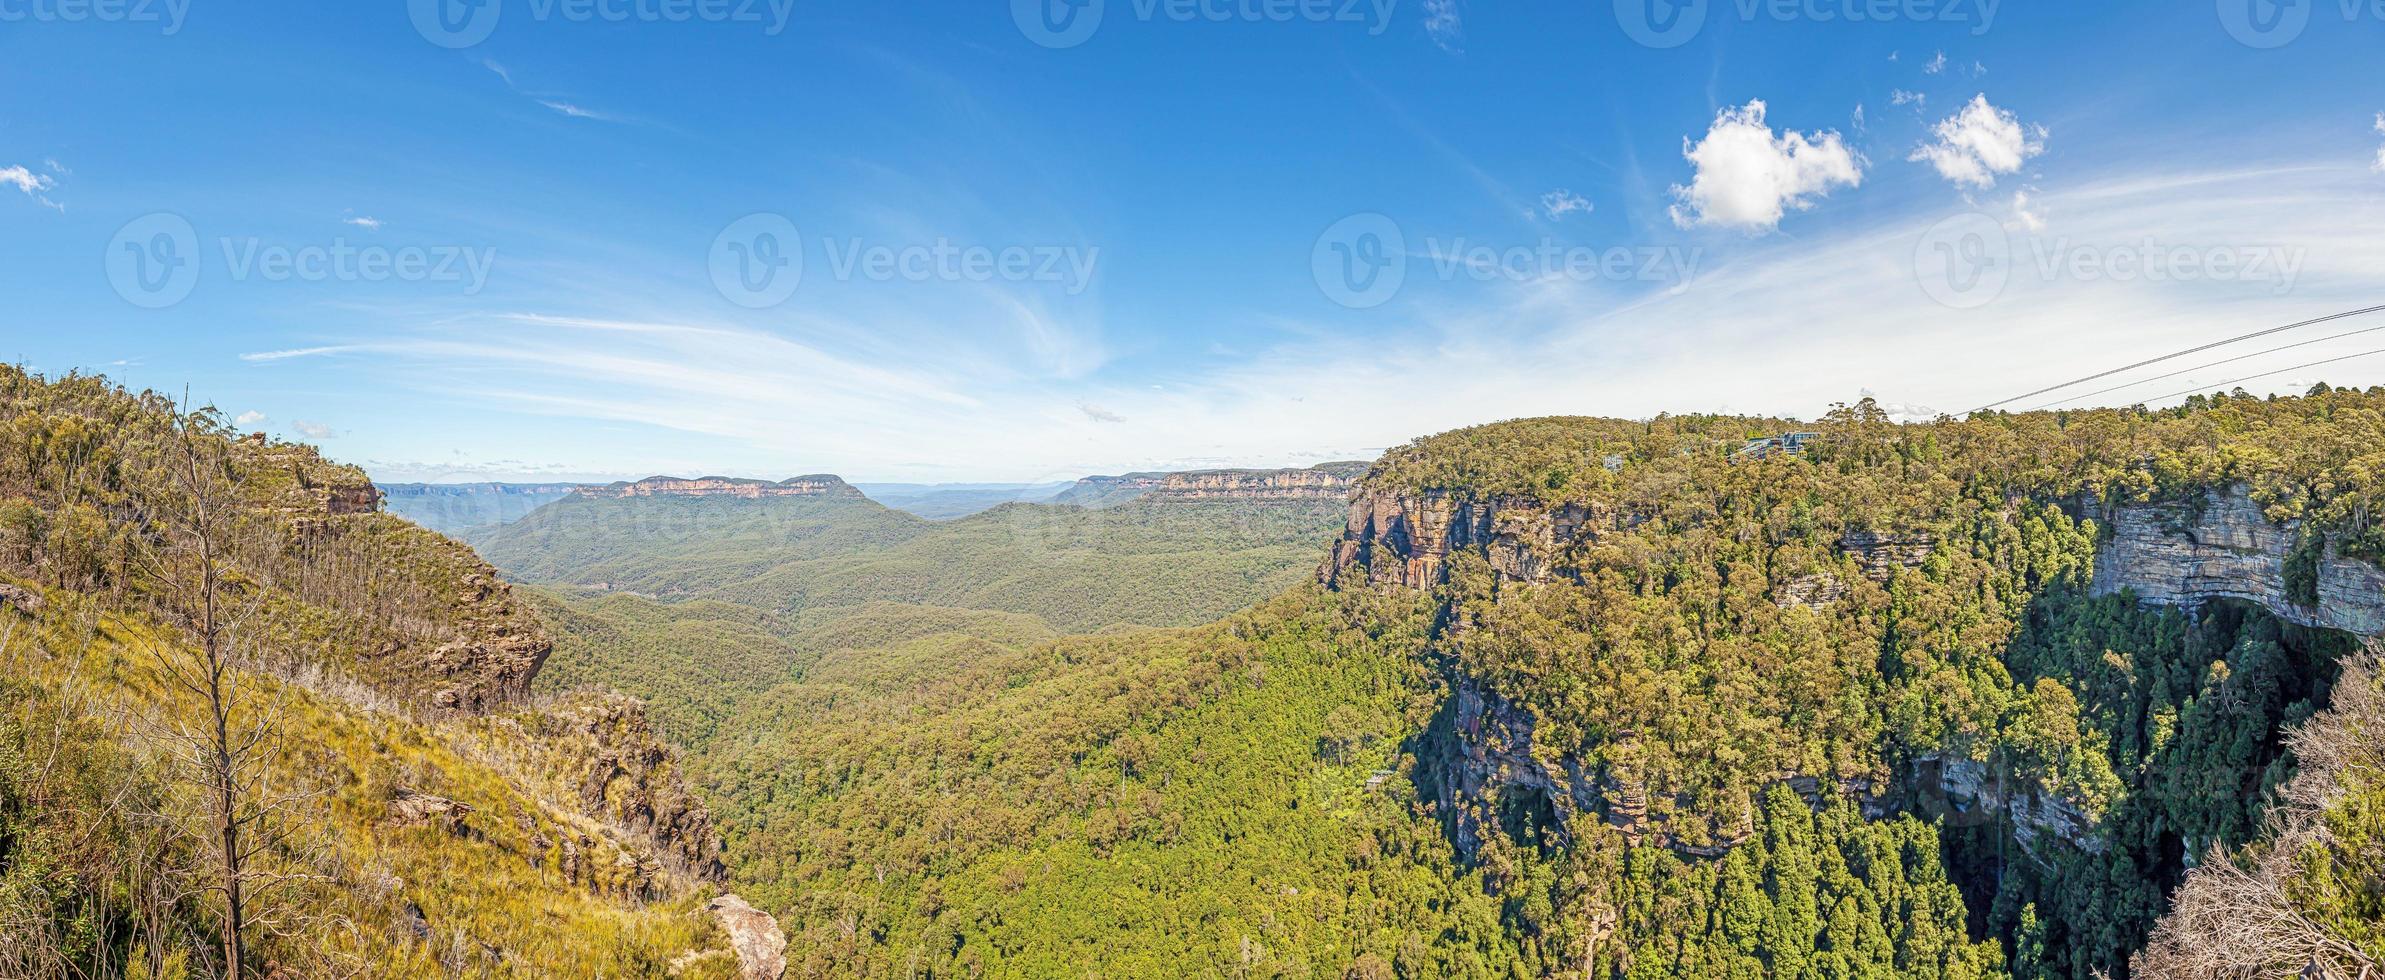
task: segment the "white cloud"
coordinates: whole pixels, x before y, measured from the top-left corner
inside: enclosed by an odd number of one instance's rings
[[[1925,65],[1924,70],[1926,74],[1939,74],[1946,68],[1948,60],[1944,52],[1940,51]]]
[[[53,181],[45,175],[32,173],[28,168],[21,166],[13,166],[0,169],[0,184],[13,185],[28,196],[52,187]]]
[[[1462,53],[1463,27],[1457,0],[1425,0],[1423,7],[1425,14],[1424,26],[1428,35],[1437,46],[1452,53]]]
[[[1867,128],[1865,107],[1859,103],[1855,108],[1852,115],[1852,127],[1856,133],[1860,135],[1867,132]]]
[[[1724,109],[1704,138],[1692,145],[1685,140],[1685,155],[1696,171],[1690,184],[1671,188],[1678,202],[1669,211],[1677,226],[1720,226],[1758,233],[1775,228],[1788,210],[1804,210],[1835,187],[1860,185],[1863,162],[1834,131],[1823,131],[1812,138],[1792,130],[1775,136],[1765,121],[1766,103],[1757,99],[1742,107]]]
[[[1078,410],[1087,418],[1092,421],[1111,424],[1124,423],[1128,420],[1123,416],[1093,404],[1080,400],[1077,404]]]
[[[1914,105],[1917,109],[1926,108],[1926,95],[1901,89],[1893,89],[1891,95],[1891,105],[1896,106]]]
[[[368,216],[350,216],[342,219],[342,223],[367,230],[376,231],[382,227],[382,222],[378,219]]]
[[[2372,171],[2379,173],[2385,173],[2385,146],[2380,146],[2375,161],[2372,165]],[[2381,135],[2385,135],[2385,113],[2378,113],[2373,124],[2374,131]]]
[[[269,417],[263,413],[254,410],[241,413],[234,420],[235,425],[244,428],[253,428],[269,421]]]
[[[1933,129],[1937,142],[1918,146],[1907,159],[1931,164],[1942,177],[1959,186],[1992,188],[1998,175],[2017,173],[2026,160],[2043,152],[2046,133],[2042,126],[2025,127],[2013,113],[1991,105],[1982,93],[1955,115],[1939,122]]]
[[[0,168],[0,186],[12,186],[42,205],[62,211],[64,207],[49,199],[46,193],[56,187],[55,179],[45,174],[36,173],[21,165]]]
[[[1560,220],[1570,213],[1589,213],[1594,210],[1594,205],[1586,198],[1575,194],[1569,190],[1559,189],[1544,193],[1540,199],[1541,214],[1550,220]]]
[[[303,420],[294,420],[291,424],[292,428],[302,436],[312,439],[328,439],[336,436],[336,432],[327,424]]]
[[[2025,230],[2033,234],[2043,231],[2046,225],[2040,209],[2032,210],[2036,207],[2029,189],[2022,189],[2015,192],[2011,205],[2016,219]]]

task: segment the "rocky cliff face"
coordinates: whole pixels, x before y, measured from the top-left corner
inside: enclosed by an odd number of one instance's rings
[[[1402,495],[1362,488],[1351,500],[1345,531],[1318,575],[1324,584],[1394,586],[1424,591],[1442,582],[1447,561],[1454,552],[1470,550],[1484,554],[1502,579],[1540,582],[1562,566],[1570,548],[1634,522],[1609,510],[1574,504],[1551,507],[1523,498],[1503,496],[1480,498],[1441,491]]]
[[[494,569],[482,564],[465,577],[452,599],[459,614],[450,636],[425,654],[416,653],[429,676],[428,698],[433,707],[479,714],[527,700],[531,681],[552,650],[552,641],[529,614],[517,605],[509,587],[499,580]],[[407,657],[408,652],[403,645],[383,650],[385,658]]]
[[[1626,772],[1592,771],[1570,746],[1534,746],[1537,720],[1528,707],[1512,703],[1473,677],[1455,675],[1444,718],[1427,745],[1431,764],[1419,766],[1426,789],[1449,817],[1453,840],[1464,854],[1473,854],[1487,833],[1497,833],[1499,813],[1519,807],[1538,816],[1562,840],[1569,839],[1583,818],[1606,821],[1634,842],[1656,843],[1691,855],[1719,855],[1731,845],[1729,827],[1714,828],[1721,840],[1685,843],[1660,819],[1651,817],[1647,790]],[[1428,590],[1443,582],[1450,556],[1468,551],[1483,556],[1502,581],[1537,582],[1568,573],[1574,549],[1638,524],[1633,516],[1595,505],[1550,505],[1526,498],[1431,491],[1400,495],[1363,488],[1352,498],[1346,529],[1318,575],[1327,586]],[[1931,757],[1917,761],[1895,787],[1852,781],[1837,788],[1875,818],[1901,810],[1917,810],[1961,824],[2003,820],[2033,854],[2042,838],[2066,839],[2094,853],[2103,849],[2094,820],[2076,805],[2026,786],[2006,786],[1982,762]],[[1919,568],[1938,546],[1930,534],[1851,530],[1837,544],[1859,576],[1883,585],[1899,572]],[[1775,602],[1820,609],[1846,597],[1850,586],[1833,573],[1816,571],[1777,586]],[[1783,772],[1779,781],[1809,798],[1819,798],[1820,780]]]
[[[2301,528],[2271,522],[2241,488],[2211,493],[2199,507],[2179,504],[2121,508],[2110,515],[2112,538],[2099,550],[2093,587],[2099,595],[2128,589],[2145,601],[2193,608],[2213,599],[2236,599],[2258,603],[2278,617],[2302,625],[2335,629],[2365,636],[2385,635],[2385,571],[2365,561],[2345,558],[2328,544],[2316,558],[2317,602],[2306,605],[2291,596],[2287,584],[2288,565]]]
[[[1218,470],[1166,474],[1144,492],[1144,498],[1153,501],[1194,500],[1342,500],[1349,496],[1356,478],[1347,467],[1360,464],[1327,464],[1317,468],[1270,470]]]
[[[621,482],[598,487],[579,486],[574,492],[582,496],[609,498],[660,496],[727,497],[750,499],[785,497],[839,497],[862,498],[860,491],[834,475],[807,475],[776,482],[719,477],[689,479],[654,477],[634,482]]]
[[[718,833],[708,809],[685,787],[676,755],[652,729],[642,701],[610,691],[579,691],[538,713],[538,733],[553,747],[553,773],[577,787],[581,803],[588,811],[650,839],[690,875],[717,882],[726,877]]]

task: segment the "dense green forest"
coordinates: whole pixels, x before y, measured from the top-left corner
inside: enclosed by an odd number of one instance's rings
[[[861,498],[764,498],[643,497],[623,499],[572,498],[543,508],[521,521],[474,536],[473,545],[508,574],[529,582],[631,592],[671,601],[715,599],[782,615],[887,602],[1036,615],[1063,632],[1090,632],[1117,625],[1181,626],[1207,622],[1282,591],[1305,577],[1341,520],[1343,507],[1333,500],[1137,502],[1101,509],[1017,502],[947,523],[929,522]]]
[[[816,973],[1047,973],[1096,962],[1133,976],[1180,962],[1235,975],[2128,976],[2193,863],[2262,854],[2295,762],[2288,742],[2323,709],[2353,637],[2295,626],[2252,604],[2212,604],[2195,615],[2089,590],[2097,556],[2117,508],[2200,501],[2211,490],[2242,486],[2267,513],[2348,556],[2375,555],[2381,394],[2325,391],[2303,399],[2200,398],[2173,412],[2103,411],[1893,424],[1867,403],[1829,416],[1806,454],[1733,458],[1743,442],[1786,423],[1721,417],[1529,420],[1434,436],[1392,452],[1368,480],[1378,498],[1500,507],[1512,522],[1577,507],[1587,530],[1546,544],[1537,577],[1504,573],[1482,540],[1455,548],[1428,590],[1305,587],[1217,625],[1178,632],[852,651],[897,683],[797,670],[718,721],[692,766],[729,815],[729,855],[752,889],[783,908]],[[2373,863],[2334,861],[2360,875],[2307,905],[2361,964],[2376,958]],[[1460,735],[1447,721],[1460,684],[1531,726],[1514,759],[1483,728]],[[2354,796],[2334,843],[2366,839]],[[1862,541],[1921,542],[1914,554],[1879,558]],[[1831,584],[1821,601],[1792,599],[1814,581]],[[1576,791],[1516,774],[1541,767]]]

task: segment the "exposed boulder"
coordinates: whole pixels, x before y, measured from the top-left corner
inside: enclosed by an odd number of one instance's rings
[[[729,937],[740,964],[743,980],[778,980],[785,972],[784,954],[787,943],[785,934],[773,916],[754,907],[735,894],[725,894],[709,902],[708,908]]]
[[[386,825],[393,827],[428,827],[461,837],[471,832],[465,819],[475,810],[470,804],[425,793],[402,791],[387,804]]]
[[[46,601],[33,590],[0,581],[0,606],[10,607],[28,615],[38,614],[46,607]]]

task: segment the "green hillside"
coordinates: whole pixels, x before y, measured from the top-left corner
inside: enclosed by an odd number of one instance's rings
[[[1009,504],[957,520],[937,524],[857,498],[761,499],[647,497],[622,499],[575,498],[550,505],[521,521],[474,536],[473,545],[511,576],[534,583],[603,587],[671,600],[712,599],[782,615],[882,601],[1036,615],[1062,631],[1089,632],[1115,625],[1187,625],[1212,620],[1289,587],[1307,575],[1342,518],[1343,507],[1335,501],[1190,501],[1134,504],[1096,510],[1046,504]]]
[[[720,875],[710,817],[680,786],[676,757],[646,733],[635,705],[596,691],[536,704],[525,696],[547,642],[487,567],[452,541],[380,512],[362,475],[301,446],[235,438],[217,415],[78,375],[52,381],[0,367],[0,976],[32,978],[282,976],[735,976],[739,960],[705,905]]]
[[[2162,918],[2180,887],[2238,865],[2316,936],[2330,970],[2384,957],[2365,787],[2377,772],[2354,723],[2316,728],[2358,637],[2299,627],[2252,603],[2212,602],[2197,617],[2089,588],[2120,508],[2191,503],[2241,486],[2271,520],[2349,556],[2378,555],[2385,393],[2327,392],[2302,400],[2198,399],[2178,411],[2041,414],[1898,426],[1866,402],[1831,415],[1803,455],[1733,456],[1780,422],[1714,417],[1525,420],[1430,437],[1388,455],[1363,491],[1417,519],[1496,507],[1504,537],[1461,539],[1424,588],[1367,584],[1371,574],[1410,575],[1415,527],[1351,553],[1332,590],[1305,585],[1214,626],[988,647],[962,657],[929,647],[858,657],[897,683],[797,675],[727,716],[692,767],[728,817],[730,863],[787,921],[814,975],[1063,973],[1411,976],[2124,976],[2155,936],[2198,935]],[[2281,842],[2279,792],[2321,744],[2339,790],[2316,794]],[[1533,516],[1561,513],[1585,532],[1533,545]],[[2247,954],[2277,969],[2307,936]]]

